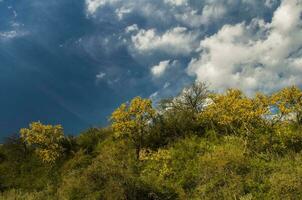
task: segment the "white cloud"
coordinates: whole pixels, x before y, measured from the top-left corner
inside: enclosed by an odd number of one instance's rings
[[[4,39],[9,39],[14,38],[18,36],[18,33],[15,31],[8,31],[6,32],[0,32],[0,37]]]
[[[85,0],[86,4],[87,15],[92,16],[97,13],[98,10],[107,6],[113,8],[118,19],[121,20],[125,14],[135,13],[139,13],[139,15],[144,17],[148,21],[159,23],[168,24],[175,20],[180,23],[184,24],[191,27],[198,27],[204,24],[209,24],[222,18],[228,11],[233,9],[240,1],[244,2],[248,0],[223,0],[219,1],[213,0],[206,0],[199,3],[193,3],[188,0],[160,0],[158,1],[140,0]],[[244,4],[248,5],[247,3]]]
[[[159,77],[164,74],[164,73],[167,69],[169,67],[170,61],[171,60],[164,60],[166,61],[162,61],[157,65],[156,65],[151,68],[151,72],[155,77]]]
[[[283,0],[279,9],[272,13],[281,0],[206,0],[202,1],[188,0],[86,0],[87,15],[93,15],[92,19],[97,22],[109,19],[117,24],[115,32],[116,36],[109,40],[96,38],[103,41],[104,49],[111,49],[117,41],[120,47],[126,47],[131,55],[138,65],[147,66],[152,66],[156,60],[179,60],[182,66],[174,67],[172,62],[166,64],[161,62],[152,68],[150,72],[155,77],[161,77],[153,81],[160,89],[168,80],[173,88],[175,84],[174,79],[174,69],[178,69],[178,77],[185,77],[184,67],[189,59],[193,57],[187,70],[190,75],[196,75],[199,80],[211,81],[213,88],[224,89],[228,87],[239,87],[251,93],[258,89],[269,91],[293,83],[300,84],[301,68],[301,62],[302,50],[298,51],[301,46],[301,22],[300,18],[301,8],[301,0]],[[273,13],[273,18],[270,23],[267,18]],[[106,12],[107,7],[112,10],[111,14]],[[107,19],[102,19],[103,10]],[[101,34],[101,38],[109,38]],[[125,30],[119,29],[126,25]]]
[[[164,0],[165,3],[176,6],[187,5],[188,4],[188,0]]]
[[[119,20],[122,20],[124,16],[125,15],[131,13],[132,9],[130,8],[124,7],[120,7],[122,8],[117,8],[115,11],[116,14]]]
[[[202,40],[200,46],[200,57],[191,61],[188,68],[189,74],[196,75],[198,80],[210,82],[212,87],[216,89],[224,89],[230,87],[238,87],[252,94],[256,90],[270,91],[294,84],[302,84],[302,67],[300,58],[296,58],[296,54],[302,46],[302,23],[300,18],[302,10],[302,2],[298,0],[284,0],[280,6],[275,12],[271,23],[266,23],[262,20],[258,19],[254,19],[250,24],[241,23],[236,25],[225,25],[215,34]]]
[[[120,0],[86,0],[86,2],[87,10],[88,14],[94,14],[97,10],[99,8],[105,5],[110,3],[114,3]]]
[[[97,74],[96,77],[98,79],[102,79],[107,75],[105,74],[107,73],[101,72]]]
[[[158,34],[155,29],[151,29],[147,30],[142,29],[135,35],[133,35],[131,39],[133,43],[134,47],[139,53],[143,53],[153,51],[162,51],[169,54],[176,55],[186,55],[192,52],[196,48],[196,44],[197,34],[187,30],[187,28],[183,27],[176,27],[169,30],[162,34]]]
[[[301,16],[302,2],[298,0],[284,0],[281,6],[275,11],[273,19],[272,24],[276,30],[280,31],[285,34],[297,28],[297,26],[301,25],[301,20],[300,18]]]
[[[138,24],[134,24],[129,26],[128,25],[125,29],[125,32],[128,33],[138,31],[139,29],[137,25]]]
[[[204,6],[203,10],[202,11],[202,17],[203,17],[205,21],[212,19],[218,19],[224,16],[224,14],[226,14],[227,9],[222,5],[224,4],[215,4],[217,5],[213,4],[215,5],[208,5]]]
[[[14,30],[10,31],[8,31],[0,32],[0,39],[4,40],[8,40],[24,36],[26,35],[26,32]]]
[[[275,4],[276,4],[278,0],[265,0],[265,6],[266,6],[270,8]]]
[[[198,14],[198,10],[190,9],[183,13],[180,13],[176,14],[176,18],[180,21],[191,27],[199,27],[203,25],[210,25],[212,22],[217,21],[221,19],[225,16],[227,12],[227,8],[223,5],[225,4],[211,3],[213,4],[208,4],[203,7],[201,13],[202,14]]]

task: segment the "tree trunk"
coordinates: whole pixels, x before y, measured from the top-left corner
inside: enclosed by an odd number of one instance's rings
[[[136,159],[139,160],[140,152],[140,146],[137,146],[136,149]]]

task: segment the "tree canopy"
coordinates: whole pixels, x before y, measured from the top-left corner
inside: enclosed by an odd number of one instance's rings
[[[63,129],[61,125],[51,126],[53,125],[43,125],[42,123],[38,122],[34,122],[29,125],[29,128],[24,128],[20,130],[20,134],[22,139],[23,139],[26,144],[34,148],[37,154],[44,162],[48,162],[51,163],[56,161],[60,156],[62,152],[62,147],[60,143],[64,137]]]
[[[137,151],[137,158],[139,157],[139,153],[147,133],[148,126],[152,121],[155,116],[155,111],[152,107],[152,102],[148,99],[143,99],[140,97],[136,97],[131,100],[130,104],[123,104],[113,112],[111,117],[112,125],[113,130],[116,137],[123,137],[127,138],[131,140],[135,146]]]

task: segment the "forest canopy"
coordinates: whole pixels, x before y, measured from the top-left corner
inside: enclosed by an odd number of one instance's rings
[[[8,137],[0,147],[0,199],[70,199],[107,200],[124,199],[133,200],[216,199],[238,199],[242,200],[261,199],[302,199],[302,91],[296,86],[287,87],[270,95],[260,93],[250,96],[237,89],[230,89],[221,94],[210,91],[205,83],[196,82],[182,90],[177,96],[159,101],[156,105],[149,99],[137,97],[119,106],[110,116],[110,126],[90,128],[76,136],[66,135],[61,125],[51,125],[35,122],[20,130],[19,134]]]

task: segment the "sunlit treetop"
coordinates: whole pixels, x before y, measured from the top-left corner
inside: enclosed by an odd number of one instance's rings
[[[140,97],[136,97],[128,104],[124,103],[112,113],[111,118],[112,124],[112,128],[114,131],[114,135],[119,138],[128,138],[135,145],[137,153],[137,158],[139,158],[139,153],[142,146],[143,141],[147,132],[148,126],[152,121],[156,114],[155,110],[152,106],[152,101],[149,99],[144,99]]]
[[[281,117],[285,117],[289,115],[293,115],[295,119],[294,119],[297,123],[301,124],[302,122],[302,92],[298,87],[294,86],[290,87],[285,88],[278,92],[273,95],[272,96],[272,104],[277,107],[279,113]]]
[[[201,121],[211,121],[212,125],[214,123],[221,127],[225,129],[227,128],[233,131],[238,128],[240,129],[242,128],[246,130],[246,131],[250,131],[253,126],[263,120],[263,116],[268,112],[268,106],[265,104],[268,103],[266,96],[259,94],[254,98],[250,98],[244,95],[240,90],[234,89],[228,89],[225,94],[212,94],[211,97],[213,103],[208,106],[207,107],[204,112],[200,114]]]
[[[126,103],[123,104],[113,112],[111,116],[112,126],[117,136],[119,136],[127,134],[132,134],[134,130],[135,131],[141,131],[150,121],[155,115],[155,111],[152,107],[152,101],[149,99],[143,99],[140,97],[135,97],[135,98],[131,100],[130,104],[126,104]]]
[[[41,158],[43,162],[50,163],[52,163],[56,161],[60,156],[62,152],[61,141],[63,140],[64,136],[63,129],[61,125],[51,126],[53,125],[43,125],[42,123],[38,122],[34,122],[29,125],[29,128],[24,128],[20,130],[20,134],[25,143],[34,148],[37,155]]]

